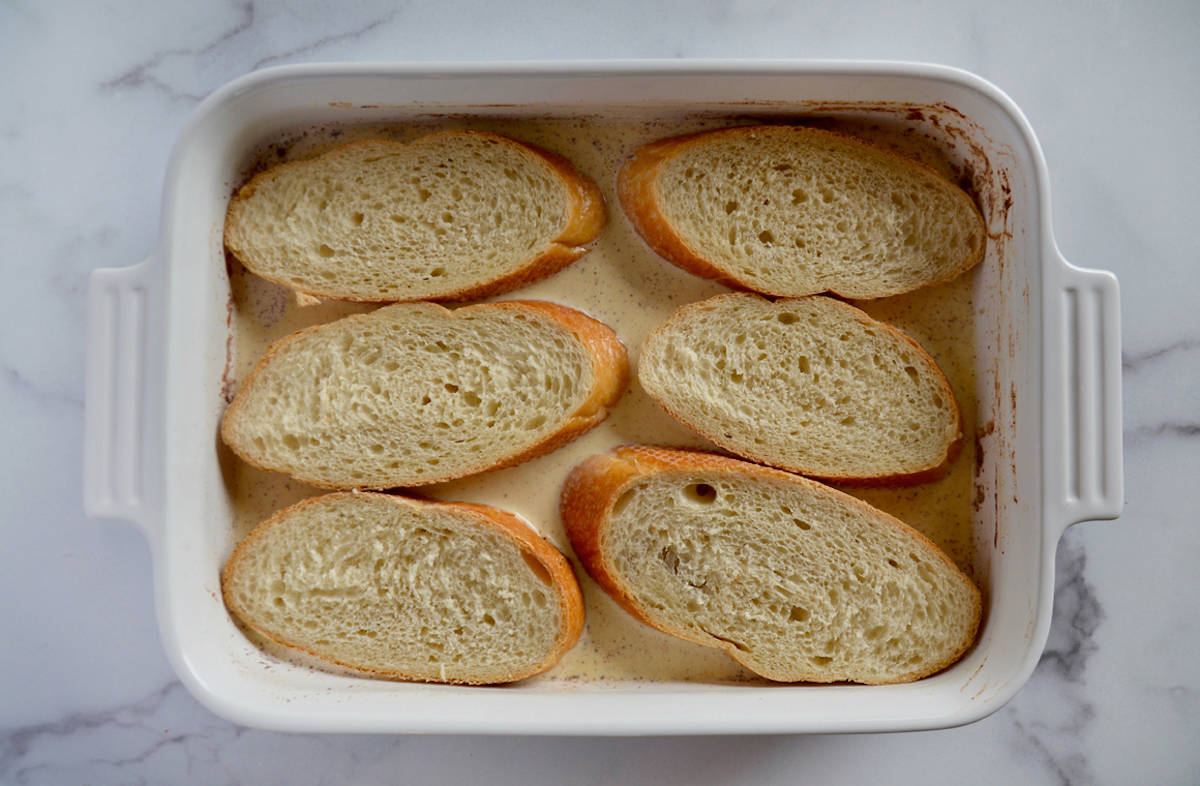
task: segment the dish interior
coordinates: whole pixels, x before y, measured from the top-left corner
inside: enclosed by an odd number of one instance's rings
[[[1039,507],[1040,263],[1046,240],[1039,234],[1036,159],[1004,108],[966,87],[910,79],[907,90],[859,80],[848,87],[817,80],[813,93],[862,94],[861,100],[688,101],[687,94],[705,91],[704,80],[678,82],[674,100],[573,99],[556,87],[531,100],[537,88],[516,79],[492,87],[496,101],[480,101],[483,85],[462,86],[463,100],[449,103],[420,100],[421,91],[439,87],[416,79],[413,102],[378,103],[395,85],[378,78],[339,87],[346,100],[303,102],[303,95],[330,95],[324,82],[302,83],[290,97],[275,82],[233,96],[204,116],[177,153],[165,222],[168,300],[166,423],[165,452],[166,507],[160,563],[160,620],[171,656],[206,697],[249,722],[283,728],[493,728],[479,713],[489,706],[517,706],[515,696],[538,697],[543,718],[555,697],[585,694],[692,694],[761,702],[764,728],[799,728],[823,718],[824,728],[853,728],[853,721],[870,719],[874,728],[933,725],[1003,693],[1026,665],[1038,625],[1044,549]],[[554,277],[496,298],[547,299],[578,308],[615,327],[636,366],[643,336],[678,306],[728,290],[672,267],[643,245],[620,210],[614,191],[617,166],[640,143],[677,133],[758,122],[808,123],[861,136],[920,160],[960,184],[972,195],[989,225],[987,255],[980,267],[954,281],[906,295],[856,305],[908,331],[931,352],[953,382],[963,415],[964,446],[946,479],[905,489],[847,489],[925,532],[974,578],[985,594],[985,621],[975,646],[952,668],[916,684],[892,686],[781,686],[758,680],[719,652],[666,637],[627,617],[575,565],[588,605],[584,637],[554,670],[510,687],[481,689],[385,682],[325,671],[244,635],[220,602],[219,570],[237,540],[272,512],[319,491],[275,474],[252,469],[233,456],[217,438],[218,420],[240,381],[268,343],[298,328],[373,308],[354,304],[299,305],[290,293],[250,274],[225,254],[221,240],[224,211],[233,192],[255,172],[359,137],[411,138],[439,128],[487,128],[561,153],[598,183],[607,201],[609,224],[588,255]],[[516,512],[570,556],[556,508],[561,480],[575,462],[617,444],[633,442],[705,447],[709,444],[663,414],[634,381],[602,426],[548,456],[508,469],[420,490],[433,498],[485,503]],[[684,728],[685,705],[657,709],[628,728]],[[770,719],[773,708],[803,707],[803,722]],[[901,92],[919,100],[875,100]],[[714,92],[739,92],[736,81]],[[506,90],[526,101],[503,102]]]

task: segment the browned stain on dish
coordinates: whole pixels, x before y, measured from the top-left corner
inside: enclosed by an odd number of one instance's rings
[[[226,303],[226,328],[228,332],[225,344],[225,359],[221,379],[220,397],[225,406],[232,402],[236,381],[233,376],[233,364],[234,338],[233,321],[235,305],[234,293],[231,286]],[[231,254],[225,252],[227,280],[231,277],[231,265],[236,263]]]
[[[969,684],[978,676],[987,662],[988,658],[985,656],[981,661],[979,665],[965,681],[960,689],[960,692],[964,691]],[[978,698],[979,694],[977,692],[973,698]]]

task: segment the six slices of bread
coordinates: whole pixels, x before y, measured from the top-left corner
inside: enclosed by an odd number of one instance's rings
[[[904,484],[936,480],[954,458],[963,434],[954,392],[932,357],[910,337],[837,298],[882,298],[954,278],[982,260],[986,236],[982,217],[968,194],[922,165],[849,136],[800,126],[743,126],[655,141],[634,151],[617,174],[620,205],[639,235],[665,260],[736,290],[680,308],[645,340],[637,380],[668,413],[727,453],[625,445],[575,466],[564,482],[559,513],[581,567],[631,616],[665,633],[721,650],[759,676],[775,681],[893,683],[925,678],[956,662],[975,640],[982,609],[979,589],[933,542],[899,520],[823,483]],[[448,308],[433,302],[493,296],[552,274],[587,252],[607,221],[603,199],[594,183],[553,153],[493,133],[447,130],[411,142],[364,141],[260,173],[237,192],[228,210],[224,243],[249,271],[310,297],[390,303],[372,312],[299,331],[273,344],[244,381],[222,420],[221,437],[243,461],[333,491],[279,511],[238,543],[221,573],[224,602],[240,623],[277,642],[364,676],[480,685],[518,680],[550,669],[576,643],[584,624],[584,599],[568,559],[516,515],[479,504],[433,502],[381,491],[440,482],[518,463],[553,450],[600,423],[630,381],[627,353],[613,329],[563,304],[515,300]]]

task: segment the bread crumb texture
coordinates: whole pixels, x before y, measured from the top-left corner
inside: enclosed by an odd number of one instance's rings
[[[616,495],[599,537],[603,563],[652,624],[665,631],[722,649],[753,671],[777,681],[890,683],[918,679],[953,663],[971,643],[980,620],[979,591],[932,543],[899,521],[851,497],[808,480],[714,456],[707,467],[684,454],[679,467],[645,466]],[[640,462],[644,455],[635,449],[618,460]],[[681,452],[660,451],[671,461]]]
[[[758,126],[712,132],[667,144],[657,173],[638,209],[655,210],[688,253],[713,266],[738,285],[767,295],[798,296],[830,291],[846,297],[871,298],[898,294],[959,275],[982,259],[985,241],[984,221],[968,195],[932,170],[903,157],[848,136],[806,127]]]
[[[587,346],[562,320],[545,311],[515,303],[476,305],[452,311],[430,303],[393,305],[292,334],[271,347],[244,384],[226,414],[222,432],[226,442],[244,459],[263,468],[286,472],[311,484],[339,488],[386,488],[427,484],[459,477],[501,465],[550,440],[580,415],[601,419],[606,401],[592,402],[596,378]],[[619,349],[619,343],[610,330],[576,312],[570,313]],[[608,363],[625,363],[623,354],[613,351]]]
[[[273,639],[349,668],[385,676],[417,680],[483,683],[505,681],[542,670],[563,639],[568,614],[546,568],[515,538],[486,523],[481,515],[450,507],[375,494],[341,493],[310,499],[282,512],[253,532],[238,548],[225,569],[223,587],[227,605],[244,622]]]
[[[952,446],[961,438],[958,412],[952,389],[932,358],[905,334],[844,303],[822,296],[772,301],[751,294],[730,294],[683,307],[647,339],[637,370],[642,386],[670,412],[715,443],[739,455],[803,474],[840,479],[890,479],[934,470],[947,462]]]
[[[411,142],[365,141],[342,146],[316,158],[283,165],[259,175],[241,190],[229,208],[225,239],[227,245],[249,270],[274,281],[316,296],[374,301],[404,301],[455,297],[478,290],[481,285],[510,277],[548,255],[560,257],[542,272],[549,274],[585,251],[558,243],[581,209],[599,212],[591,237],[563,238],[573,247],[588,242],[602,226],[603,207],[598,195],[581,203],[579,194],[596,190],[564,162],[556,162],[532,148],[495,134],[476,132],[440,132]]]

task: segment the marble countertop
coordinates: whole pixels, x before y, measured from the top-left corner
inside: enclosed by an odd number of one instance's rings
[[[923,2],[919,4],[728,0],[655,4],[635,0],[582,4],[549,1],[404,3],[364,0],[331,9],[326,2],[136,2],[101,4],[13,0],[0,6],[0,238],[5,286],[0,292],[0,409],[5,413],[0,475],[5,503],[0,599],[0,783],[497,783],[790,783],[815,777],[824,782],[1194,783],[1200,772],[1200,587],[1200,482],[1200,258],[1192,231],[1200,196],[1200,81],[1200,6],[1192,2]],[[85,297],[89,271],[141,261],[155,244],[165,161],[186,117],[202,97],[233,77],[268,65],[312,61],[605,58],[610,57],[819,57],[921,60],[964,67],[998,84],[1023,108],[1041,140],[1050,169],[1056,238],[1068,260],[1117,272],[1122,284],[1127,507],[1118,522],[1075,526],[1060,541],[1053,627],[1045,655],[1027,687],[1000,713],[961,729],[897,735],[732,738],[574,739],[288,735],[244,729],[213,716],[186,694],[164,658],[155,623],[147,543],[131,527],[85,519],[80,494]]]

